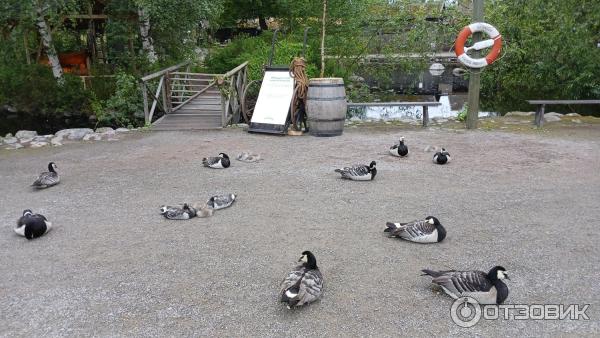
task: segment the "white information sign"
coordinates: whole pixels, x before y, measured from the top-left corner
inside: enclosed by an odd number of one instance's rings
[[[294,80],[290,75],[288,71],[266,71],[262,83],[256,105],[251,120],[252,123],[285,125],[288,115],[293,94]]]

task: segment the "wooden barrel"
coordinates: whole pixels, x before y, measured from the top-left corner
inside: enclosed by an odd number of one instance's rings
[[[309,126],[309,133],[314,136],[337,136],[342,134],[347,110],[347,104],[345,92],[344,82],[342,78],[313,78],[309,82],[306,107]]]

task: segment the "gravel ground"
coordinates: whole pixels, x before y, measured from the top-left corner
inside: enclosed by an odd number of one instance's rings
[[[515,134],[502,132],[353,128],[336,138],[286,137],[247,134],[239,129],[204,132],[161,132],[133,134],[118,142],[78,143],[61,147],[0,152],[0,225],[0,336],[383,336],[410,335],[538,336],[545,335],[599,336],[600,332],[600,277],[598,221],[600,217],[600,160],[598,131],[589,137],[555,137],[545,134]],[[429,278],[419,276],[422,268],[488,269],[501,264],[510,272],[508,304],[590,304],[588,321],[536,321],[510,320],[482,321],[471,329],[460,328],[450,320],[451,299],[431,286]],[[305,249],[314,252],[325,277],[325,293],[322,300],[303,309],[290,311],[276,301],[279,283]],[[436,215],[449,231],[443,244],[419,245],[383,237],[384,222],[416,219]],[[210,218],[168,222],[157,213],[161,204],[203,200],[213,193],[238,193],[236,204]],[[44,214],[57,226],[50,234],[30,242],[13,233],[14,222],[25,207]],[[244,149],[261,153],[265,159],[252,165],[233,160],[231,169],[212,170],[201,167],[201,157],[223,151],[233,156]],[[343,182],[333,170],[336,166],[377,160],[378,174],[374,182]],[[56,161],[62,174],[61,185],[42,191],[32,191],[28,186],[49,161]],[[422,151],[428,145],[444,145],[454,158],[451,164],[441,167],[430,162],[432,154]],[[403,134],[412,152],[407,159],[398,159],[385,155],[386,149]]]

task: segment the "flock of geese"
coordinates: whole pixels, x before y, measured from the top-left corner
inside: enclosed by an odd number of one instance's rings
[[[453,298],[470,297],[474,299],[480,304],[501,304],[508,296],[508,288],[502,280],[509,279],[505,268],[497,266],[487,272],[479,271],[457,271],[453,270],[437,271],[426,269],[422,270],[423,274],[432,277],[432,282],[440,287]],[[280,301],[286,304],[288,308],[303,306],[319,299],[322,295],[324,278],[318,267],[315,255],[309,251],[303,251],[299,263],[282,281],[279,295]],[[429,216],[424,219],[403,223],[387,222],[384,233],[391,237],[422,244],[442,242],[446,237],[447,231],[436,217]],[[162,205],[159,213],[169,220],[186,220],[196,217],[208,217],[213,215],[214,211],[231,206],[237,197],[234,193],[209,197],[207,202],[174,206]],[[44,216],[27,209],[17,221],[16,233],[28,239],[32,239],[42,236],[52,229],[52,224]],[[376,162],[372,161],[369,165],[355,165],[334,170],[344,179],[359,181],[373,180],[377,176]],[[44,189],[58,184],[60,180],[55,162],[49,162],[47,172],[42,172],[32,185],[36,189]],[[203,167],[216,169],[224,169],[231,166],[229,155],[221,153],[215,157],[202,158]],[[391,155],[405,158],[409,153],[403,137],[388,150]],[[433,157],[433,163],[443,165],[451,162],[450,154],[442,147]],[[236,158],[241,161],[252,162],[260,160],[260,155],[243,153]]]

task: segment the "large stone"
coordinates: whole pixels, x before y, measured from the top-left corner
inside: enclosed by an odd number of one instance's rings
[[[81,140],[86,134],[93,133],[93,130],[89,128],[73,128],[69,129],[66,129],[58,131],[55,135],[58,137],[65,137],[70,140]]]
[[[19,143],[15,143],[13,144],[9,144],[5,149],[9,150],[13,150],[23,148],[24,146]]]
[[[32,148],[38,148],[48,145],[48,142],[35,141],[30,144],[31,149]]]
[[[53,146],[62,146],[63,137],[62,136],[58,136],[53,138],[52,138],[50,142]]]
[[[535,112],[531,111],[532,112],[525,112],[515,111],[513,112],[509,112],[504,115],[506,117],[517,116],[522,117],[531,116],[535,115]]]
[[[101,135],[97,133],[89,133],[91,134],[87,134],[83,137],[83,141],[91,141],[89,140],[96,141],[100,141],[101,139]]]
[[[581,115],[577,113],[569,113],[567,114],[566,115],[566,116],[571,117],[581,117]]]
[[[114,132],[114,129],[110,127],[100,127],[95,130],[95,133],[102,134],[107,133]]]
[[[4,139],[4,143],[7,144],[14,144],[18,142],[18,139],[14,137],[8,137],[8,136]]]
[[[561,118],[565,115],[555,112],[551,112],[544,114],[544,117],[553,116],[560,118]]]
[[[23,144],[24,143],[29,143],[33,141],[35,139],[31,138],[22,138],[18,140],[20,141],[19,142]]]
[[[7,133],[5,136],[5,138],[9,138],[14,136],[10,133]]]
[[[19,130],[14,136],[20,139],[32,139],[36,136],[38,135],[36,131],[23,130]]]
[[[49,139],[53,137],[53,135],[41,135],[33,138],[33,141],[40,142],[47,142],[48,140]]]
[[[127,128],[118,128],[114,131],[119,132],[128,132],[131,131]]]
[[[557,122],[561,120],[561,117],[559,117],[563,115],[556,113],[548,113],[544,115],[544,118],[545,122]]]

